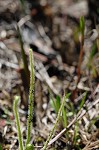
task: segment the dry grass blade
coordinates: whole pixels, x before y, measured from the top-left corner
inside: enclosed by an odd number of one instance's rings
[[[70,129],[71,126],[77,121],[81,119],[82,119],[83,116],[91,109],[98,103],[99,103],[99,99],[98,99],[94,101],[91,106],[88,107],[87,110],[81,109],[80,113],[79,111],[77,115],[67,127],[68,128],[65,128],[55,137],[50,141],[48,145],[51,145],[52,144],[57,140],[69,129]]]
[[[98,148],[99,148],[99,140],[94,142],[90,142],[85,146],[86,147],[82,149],[84,150],[92,150]]]

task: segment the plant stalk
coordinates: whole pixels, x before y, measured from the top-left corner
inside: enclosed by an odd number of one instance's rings
[[[34,99],[34,88],[35,80],[34,69],[33,54],[32,55],[33,52],[30,48],[30,71],[31,69],[30,74],[30,83],[29,98],[29,104],[28,108],[29,106],[28,113],[27,128],[27,137],[26,146],[30,143],[30,139],[32,124],[33,117],[33,113]]]
[[[19,144],[20,150],[24,150],[23,145],[23,139],[20,127],[20,123],[18,109],[17,108],[19,100],[19,96],[15,96],[13,107],[13,109],[15,117],[17,127],[18,135]]]

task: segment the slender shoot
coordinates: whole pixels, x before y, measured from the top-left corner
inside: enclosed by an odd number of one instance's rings
[[[85,21],[83,15],[80,19],[80,32],[81,36],[80,43],[80,53],[79,57],[78,70],[78,80],[77,85],[80,79],[81,69],[81,65],[84,51],[83,47],[84,45],[84,37],[85,25]]]
[[[27,136],[26,147],[30,142],[30,138],[32,125],[33,113],[34,98],[34,86],[35,82],[34,67],[33,56],[33,52],[30,48],[30,83],[29,98],[28,114],[27,127]]]
[[[18,110],[17,106],[18,108],[19,96],[15,96],[13,107],[13,109],[15,117],[17,128],[18,134],[19,146],[19,150],[24,150],[23,145],[23,139],[20,127],[20,122]]]
[[[21,49],[22,59],[24,67],[25,75],[27,81],[26,82],[29,89],[29,74],[28,63],[25,52],[24,48],[24,44],[22,38],[22,37],[19,26],[17,24],[17,30],[19,38],[19,41]]]

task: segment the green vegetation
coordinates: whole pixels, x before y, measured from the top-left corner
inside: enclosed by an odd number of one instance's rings
[[[26,148],[24,149],[29,150],[33,149],[33,145],[30,144],[30,140],[32,125],[33,112],[33,108],[34,100],[33,101],[34,91],[33,93],[34,89],[34,84],[35,80],[34,71],[34,66],[33,59],[32,50],[30,50],[30,65],[31,69],[30,78],[30,85],[29,100],[29,108],[28,113],[27,128],[27,138],[25,146]],[[23,138],[21,133],[20,124],[19,115],[17,110],[17,106],[19,101],[19,97],[17,96],[15,96],[15,98],[13,106],[14,113],[16,121],[17,128],[18,132],[18,137],[20,150],[24,150],[23,142]]]
[[[81,66],[83,57],[84,49],[83,50],[84,42],[84,37],[85,25],[85,21],[83,15],[80,19],[80,26],[79,24],[80,32],[80,52],[78,66],[78,79],[77,84],[79,82],[81,74]]]
[[[26,84],[28,87],[27,87],[29,90],[29,83],[29,81],[30,83],[29,78],[30,80],[29,75],[28,63],[27,59],[24,48],[24,46],[21,34],[19,26],[17,24],[17,30],[19,38],[19,42],[21,50],[22,59],[24,71],[25,76],[27,84]]]
[[[26,147],[28,145],[30,141],[30,137],[32,125],[33,112],[34,102],[34,90],[35,78],[34,71],[34,67],[33,56],[31,48],[30,51],[30,65],[31,69],[30,78],[30,84],[29,99],[29,108],[28,113],[27,128],[27,136]]]
[[[51,106],[52,106],[56,113],[57,115],[61,106],[61,100],[60,96],[56,96],[56,99],[51,98],[50,103],[51,101]],[[66,109],[67,109],[65,105],[67,103],[65,102],[62,108],[62,115],[60,117],[61,123],[62,121],[63,127],[65,127],[66,129],[67,125],[67,114]]]
[[[53,135],[58,123],[59,122],[61,113],[65,103],[66,99],[68,99],[71,94],[69,92],[67,95],[63,97],[63,100],[58,112],[58,114],[53,128],[49,135],[47,140],[46,141],[44,145],[43,150],[46,150],[49,142]]]
[[[15,117],[16,121],[17,129],[18,133],[19,147],[20,150],[24,150],[23,143],[23,137],[22,137],[20,123],[19,114],[17,110],[17,108],[19,100],[19,96],[15,96],[13,107]]]
[[[0,143],[0,150],[2,150],[2,145]]]
[[[19,28],[18,26],[17,28],[19,35],[19,39],[21,47],[22,56],[24,67],[25,72],[27,79],[28,83],[30,81],[29,99],[28,110],[27,128],[26,141],[25,146],[23,143],[23,139],[21,131],[21,127],[20,123],[19,114],[17,110],[19,101],[19,96],[15,96],[13,107],[15,117],[16,121],[17,129],[18,133],[19,149],[22,150],[33,150],[35,146],[30,143],[31,139],[32,121],[33,117],[34,105],[34,97],[35,79],[34,63],[33,56],[33,52],[30,48],[30,77],[28,81],[28,78],[29,74],[28,65],[25,53],[23,46],[23,43]],[[69,134],[68,129],[68,123],[71,116],[73,116],[76,118],[78,113],[82,110],[86,100],[87,94],[87,92],[85,92],[80,104],[77,107],[77,109],[75,109],[73,103],[70,101],[66,101],[70,96],[72,94],[68,93],[64,96],[63,97],[62,102],[60,96],[57,95],[56,98],[51,97],[51,99],[50,101],[53,108],[57,116],[55,123],[45,143],[43,144],[42,142],[43,147],[42,150],[46,150],[48,148],[50,140],[51,140],[54,134],[57,127],[57,124],[61,122],[62,126],[62,127],[66,129],[65,135],[69,141],[70,136],[67,134]],[[78,67],[78,79],[77,84],[78,84],[80,79],[81,73],[81,65],[83,56],[84,36],[85,24],[84,17],[81,17],[80,20],[79,30],[81,35],[80,44],[80,51]],[[77,141],[80,139],[79,130],[79,123],[77,119],[74,122],[74,131],[73,136],[71,141],[72,141],[74,148],[80,149],[80,147]],[[91,67],[90,65],[95,54],[96,54],[96,50],[97,46],[98,45],[94,44],[92,50],[90,54],[89,65],[89,67]],[[92,121],[91,124],[94,124],[96,120],[96,119]]]
[[[83,15],[80,19],[80,28],[81,38],[82,46],[84,43],[84,37],[85,25],[85,21]]]

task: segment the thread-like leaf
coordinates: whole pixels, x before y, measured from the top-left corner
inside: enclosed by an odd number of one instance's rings
[[[26,146],[30,143],[30,139],[32,124],[33,114],[34,100],[34,86],[35,82],[34,67],[33,56],[33,52],[30,48],[30,83],[29,98],[29,102],[28,113],[27,128],[27,137]]]
[[[25,149],[23,147],[23,139],[20,127],[20,122],[18,110],[17,106],[18,108],[19,96],[15,96],[13,107],[13,109],[15,117],[17,127],[18,135],[19,144],[20,150],[21,150]]]
[[[29,90],[29,74],[28,63],[25,52],[24,47],[24,45],[22,37],[19,26],[17,24],[17,30],[19,38],[19,43],[21,48],[21,52],[23,64],[24,66],[25,76],[27,81],[26,82]]]

